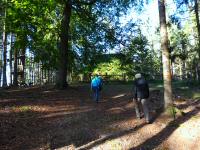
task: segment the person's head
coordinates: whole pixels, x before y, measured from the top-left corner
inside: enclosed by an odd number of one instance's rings
[[[135,80],[136,79],[142,78],[142,75],[139,73],[138,72],[135,76]]]

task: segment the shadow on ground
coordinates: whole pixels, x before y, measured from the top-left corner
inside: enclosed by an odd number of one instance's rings
[[[164,129],[154,136],[150,138],[136,147],[131,148],[130,150],[137,150],[141,149],[143,150],[154,149],[156,148],[172,134],[181,124],[185,122],[198,113],[199,113],[200,110],[196,108],[194,109],[189,112],[184,116],[182,116],[178,118],[177,119],[170,122],[169,123]],[[167,147],[166,148],[167,150]]]
[[[102,131],[108,132],[113,131],[112,124],[129,120],[134,118],[134,112],[132,108],[124,108],[131,102],[129,99],[129,94],[127,91],[119,90],[127,95],[117,98],[112,98],[121,93],[112,89],[111,89],[104,93],[102,100],[99,104],[93,103],[88,86],[84,87],[81,86],[70,89],[66,91],[61,91],[41,89],[6,91],[0,100],[0,140],[0,149],[38,149],[42,148],[47,149],[53,149],[62,147],[73,144],[76,148],[83,145],[100,138]],[[115,107],[120,109],[112,110]],[[42,108],[46,108],[43,111]]]
[[[81,149],[89,149],[99,145],[108,140],[114,139],[119,137],[136,131],[144,126],[146,124],[135,122],[135,114],[132,103],[130,91],[122,86],[110,86],[107,90],[102,92],[101,102],[98,104],[94,103],[91,98],[90,88],[87,84],[86,86],[75,87],[60,91],[52,89],[41,89],[33,88],[35,89],[13,91],[9,90],[2,94],[0,100],[0,149],[6,149],[4,150],[13,149],[17,150],[26,149],[26,150],[33,149],[54,149],[72,145]],[[152,149],[160,144],[164,140],[182,123],[188,119],[198,111],[194,110],[188,113],[185,118],[179,118],[171,123],[162,131],[157,135],[146,141],[137,147],[133,147],[133,149],[137,149],[144,148],[150,144],[153,143]],[[124,128],[123,123],[131,122],[131,128]],[[113,126],[116,124],[122,125],[118,127]],[[161,139],[158,141],[155,139]],[[185,108],[186,106],[181,106]]]

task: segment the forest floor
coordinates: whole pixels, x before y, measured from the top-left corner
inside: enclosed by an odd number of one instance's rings
[[[154,111],[150,112],[154,119],[151,124],[146,124],[144,119],[139,120],[135,118],[134,106],[131,97],[131,85],[121,84],[105,85],[101,95],[101,101],[97,104],[92,101],[92,96],[89,85],[74,85],[65,90],[56,90],[50,87],[35,87],[20,89],[16,89],[0,90],[0,150],[35,150],[56,149],[60,150],[77,149],[118,150],[138,149],[139,150],[157,149],[168,150],[200,150],[200,90],[195,88],[182,87],[174,89],[175,96],[174,97],[175,105],[184,112],[183,116],[179,115],[175,120],[158,114]],[[159,89],[159,86],[155,86],[151,90]],[[156,96],[151,93],[151,97]],[[159,100],[159,95],[157,95]]]

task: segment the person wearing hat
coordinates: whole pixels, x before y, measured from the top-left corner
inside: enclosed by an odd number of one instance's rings
[[[101,90],[102,86],[102,80],[97,73],[96,75],[95,73],[95,77],[92,79],[91,84],[91,90],[92,90],[94,95],[94,99],[96,102],[97,104],[99,101],[99,91]]]
[[[138,73],[135,75],[134,88],[134,93],[133,100],[135,104],[135,107],[136,117],[140,119],[142,118],[142,114],[141,116],[142,111],[140,106],[142,106],[142,107],[144,114],[145,119],[147,123],[150,123],[150,117],[148,105],[149,92],[149,88],[148,83],[140,73]]]

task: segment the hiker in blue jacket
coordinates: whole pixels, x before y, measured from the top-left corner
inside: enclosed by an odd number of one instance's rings
[[[96,102],[97,104],[99,101],[99,91],[101,90],[102,86],[102,80],[97,73],[93,79],[92,78],[91,85],[91,90],[93,91],[94,95],[94,99]]]

